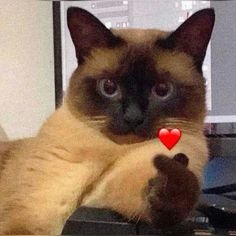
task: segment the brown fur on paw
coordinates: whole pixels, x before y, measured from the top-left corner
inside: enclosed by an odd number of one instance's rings
[[[180,153],[176,154],[173,158],[174,160],[180,163],[186,167],[188,166],[189,161],[188,157],[184,154],[183,153]]]
[[[188,161],[188,157],[184,154],[180,153],[177,154],[171,159],[163,155],[159,155],[154,158],[154,165],[158,170],[158,175],[154,178],[149,181],[148,193],[148,197],[150,206],[150,213],[152,221],[155,226],[163,228],[171,226],[176,224],[180,222],[185,219],[193,208],[197,201],[200,191],[200,187],[197,178],[191,171],[187,169]]]

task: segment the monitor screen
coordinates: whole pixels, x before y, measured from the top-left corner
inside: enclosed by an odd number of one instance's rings
[[[89,11],[99,18],[108,28],[155,28],[170,31],[174,30],[184,21],[195,12],[203,8],[213,7],[215,9],[216,17],[215,25],[211,40],[209,44],[204,62],[202,67],[206,85],[207,91],[206,97],[207,101],[207,116],[205,120],[207,134],[225,134],[236,135],[236,129],[236,62],[235,58],[236,54],[236,46],[233,45],[236,40],[236,27],[234,27],[236,20],[236,16],[235,12],[236,6],[236,1],[207,1],[173,0],[164,1],[158,0],[101,0],[97,1],[61,1],[61,8],[62,54],[63,92],[67,88],[69,79],[72,73],[77,66],[74,48],[67,28],[66,19],[66,12],[68,7],[73,6],[81,7]]]

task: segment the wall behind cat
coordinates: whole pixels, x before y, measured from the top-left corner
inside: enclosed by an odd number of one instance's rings
[[[0,0],[0,30],[1,28],[0,40],[0,124],[7,134],[8,137],[12,139],[31,136],[35,134],[43,122],[55,109],[54,69],[53,36],[52,1],[12,0]]]

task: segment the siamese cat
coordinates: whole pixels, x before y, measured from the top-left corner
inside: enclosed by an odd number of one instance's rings
[[[61,234],[64,225],[69,216],[80,206],[107,208],[118,212],[128,219],[145,221],[158,227],[167,227],[182,221],[197,204],[201,184],[202,170],[207,160],[208,154],[206,140],[203,134],[205,111],[205,84],[201,67],[211,35],[215,18],[213,9],[204,9],[194,14],[173,32],[165,32],[153,29],[108,29],[95,17],[85,10],[73,7],[68,9],[68,25],[75,48],[78,63],[78,67],[72,75],[64,103],[43,125],[35,137],[7,143],[2,149],[0,159],[0,234]],[[182,134],[180,141],[169,151],[155,135],[160,128],[178,128]]]

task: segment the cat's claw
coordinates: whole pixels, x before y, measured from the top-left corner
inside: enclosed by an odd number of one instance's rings
[[[176,224],[180,222],[186,218],[195,205],[199,196],[200,190],[199,184],[196,176],[187,168],[189,160],[187,156],[182,153],[178,153],[172,158],[167,157],[163,155],[159,155],[154,158],[154,165],[158,170],[157,176],[149,181],[148,192],[148,198],[150,206],[150,213],[152,221],[156,227],[165,228]]]

